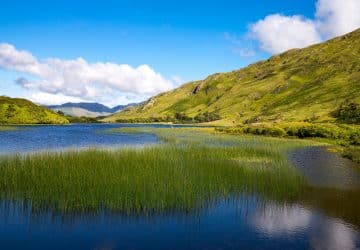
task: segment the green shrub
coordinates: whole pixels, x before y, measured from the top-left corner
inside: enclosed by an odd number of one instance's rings
[[[345,122],[349,123],[353,123],[360,124],[360,104],[353,102],[348,102],[344,103],[336,110],[332,113],[333,116],[339,120]]]
[[[299,126],[294,125],[287,127],[284,128],[288,136],[296,136],[300,138],[308,138],[312,137],[327,138],[337,139],[342,138],[344,139],[349,137],[348,133],[347,135],[349,129],[345,128],[340,128],[335,125],[329,124],[307,124],[305,125],[297,125]]]
[[[353,146],[351,147],[346,147],[342,155],[343,155],[343,157],[347,158],[357,163],[360,163],[360,149],[359,147],[355,147]]]
[[[150,117],[148,118],[142,118],[124,119],[117,119],[116,122],[119,123],[149,123],[166,122],[170,122],[175,120],[168,117]]]
[[[81,116],[83,117],[66,116],[66,117],[69,121],[71,123],[100,123],[100,122],[97,118],[89,117],[85,117]]]
[[[356,132],[356,133],[351,134],[349,140],[350,138],[350,143],[351,145],[355,145],[359,146],[360,144],[360,132]]]
[[[219,114],[215,112],[210,112],[206,111],[205,113],[199,114],[198,115],[194,117],[195,122],[200,122],[198,123],[205,122],[209,122],[214,121],[222,119],[221,118]]]
[[[275,127],[270,127],[266,129],[267,133],[268,134],[272,136],[281,137],[285,136],[286,135],[286,131],[284,129],[277,127],[273,126]]]
[[[299,128],[294,126],[289,127],[285,128],[286,134],[289,136],[297,136],[298,134],[298,132]]]
[[[302,127],[298,129],[297,136],[300,138],[312,137],[327,138],[337,138],[337,132],[332,129],[324,127],[320,125],[312,125],[308,126]]]
[[[189,122],[187,121],[192,121],[192,118],[187,116],[187,115],[183,113],[177,112],[174,116],[175,120],[185,122],[185,121]]]
[[[217,131],[222,132],[224,132],[234,134],[246,134],[261,135],[277,137],[282,137],[286,135],[286,133],[284,129],[274,126],[239,126],[241,127],[227,128],[221,128],[223,129],[218,128]]]

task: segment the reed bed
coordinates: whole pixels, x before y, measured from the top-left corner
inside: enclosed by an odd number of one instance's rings
[[[152,132],[160,134],[165,142],[159,145],[136,148],[127,147],[114,150],[103,150],[91,149],[80,151],[70,151],[6,156],[0,157],[0,192],[3,199],[9,199],[29,201],[34,208],[48,207],[63,211],[94,210],[102,208],[129,213],[180,210],[188,211],[205,206],[221,198],[226,198],[242,194],[254,194],[275,199],[291,199],[296,197],[306,188],[306,183],[301,175],[288,162],[285,155],[286,150],[303,145],[303,142],[290,141],[272,138],[264,138],[221,136],[183,129],[174,130],[168,129],[153,130]]]
[[[0,125],[0,131],[11,131],[18,130],[18,128],[14,126],[6,126]]]

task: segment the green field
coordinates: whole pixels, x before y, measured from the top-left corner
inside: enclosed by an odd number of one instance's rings
[[[239,137],[213,134],[190,129],[160,129],[130,130],[108,131],[110,132],[135,133],[150,132],[158,134],[164,142],[159,145],[109,150],[94,150],[40,153],[25,155],[4,156],[0,158],[0,191],[2,198],[14,200],[29,201],[34,209],[50,208],[62,211],[95,210],[102,208],[129,213],[181,210],[190,211],[206,206],[220,198],[228,198],[242,194],[253,194],[279,200],[296,198],[307,186],[305,180],[288,162],[286,152],[297,147],[309,145],[308,141],[278,139],[274,138]]]

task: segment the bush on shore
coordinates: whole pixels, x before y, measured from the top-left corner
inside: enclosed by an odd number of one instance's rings
[[[163,117],[153,117],[143,118],[121,119],[117,119],[116,122],[121,123],[154,123],[163,122],[167,123],[171,122],[177,124],[188,124],[201,123],[214,121],[222,119],[221,118],[219,114],[215,112],[206,112],[199,114],[194,117],[187,116],[186,114],[180,112],[176,112],[173,117],[169,116]]]
[[[222,128],[217,128],[217,131],[222,132],[234,134],[243,134],[264,135],[277,137],[292,136],[300,138],[317,138],[336,139],[350,145],[360,145],[360,130],[358,127],[354,126],[338,124],[315,124],[305,123],[303,124],[281,124],[275,125],[265,124],[241,125],[236,127]]]
[[[355,102],[345,102],[336,110],[331,114],[340,121],[348,123],[351,123],[360,124],[360,104]]]
[[[273,126],[272,127],[268,126],[237,126],[239,127],[229,128],[217,128],[217,131],[235,134],[246,134],[261,135],[277,137],[282,137],[286,135],[286,131],[283,129],[279,127]]]

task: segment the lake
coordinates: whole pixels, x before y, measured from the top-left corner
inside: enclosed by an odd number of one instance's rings
[[[44,151],[66,149],[74,149],[94,147],[113,147],[129,145],[143,145],[145,144],[156,143],[158,140],[156,136],[151,134],[131,134],[107,133],[106,130],[121,126],[123,125],[93,124],[71,124],[73,125],[59,126],[46,126],[41,125],[37,126],[18,126],[19,130],[1,132],[0,154],[17,153],[22,153],[38,151]],[[162,125],[153,125],[157,127]],[[140,126],[138,125],[130,125],[133,126]]]
[[[198,211],[132,215],[118,214],[104,209],[96,212],[59,213],[50,209],[35,210],[27,203],[3,199],[0,203],[0,248],[7,249],[214,249],[360,249],[360,185],[358,169],[350,162],[320,147],[313,147],[291,152],[289,158],[314,187],[298,199],[280,203],[270,200],[265,200],[255,196],[244,196],[218,200]],[[27,153],[38,151],[73,149],[93,147],[112,148],[128,145],[137,146],[159,143],[160,141],[155,134],[108,133],[107,129],[139,125],[101,124],[68,125],[66,126],[23,126],[20,130],[0,132],[0,154]],[[151,125],[157,127],[169,127],[166,125]]]

